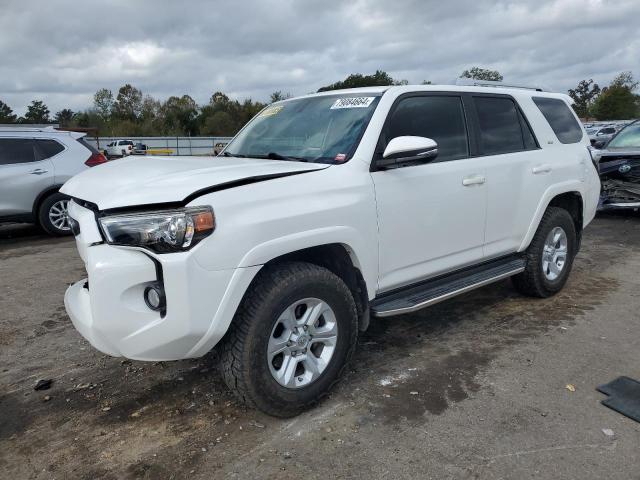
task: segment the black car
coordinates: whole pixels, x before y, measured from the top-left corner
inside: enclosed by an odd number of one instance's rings
[[[599,159],[599,170],[602,187],[599,210],[616,209],[640,209],[640,121],[635,121],[624,128],[608,142],[603,150],[593,152],[594,158]]]

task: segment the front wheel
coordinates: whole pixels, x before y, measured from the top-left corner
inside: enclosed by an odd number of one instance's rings
[[[295,262],[265,267],[251,286],[241,304],[230,328],[221,345],[221,370],[226,383],[243,402],[273,416],[282,417],[294,416],[311,407],[327,395],[342,373],[354,351],[358,333],[358,320],[355,302],[349,289],[340,278],[325,268],[302,262]]]
[[[512,277],[515,288],[525,295],[544,298],[554,295],[562,289],[568,278],[576,253],[576,232],[574,223],[570,214],[564,209],[556,207],[549,207],[545,213],[526,253],[526,267],[524,272]]]

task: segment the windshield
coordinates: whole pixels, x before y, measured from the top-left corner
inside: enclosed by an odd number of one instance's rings
[[[380,95],[362,93],[358,95],[333,95],[304,98],[272,104],[260,112],[237,136],[225,149],[222,155],[232,156],[304,161],[327,163],[343,163],[351,158],[364,131],[379,101]]]
[[[625,128],[616,136],[609,142],[608,148],[636,148],[640,149],[640,122],[629,126]]]

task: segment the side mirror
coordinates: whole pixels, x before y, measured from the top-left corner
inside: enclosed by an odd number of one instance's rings
[[[388,144],[381,159],[376,160],[376,167],[386,168],[409,163],[426,163],[435,159],[438,153],[437,144],[433,139],[415,136],[401,136],[392,139]]]

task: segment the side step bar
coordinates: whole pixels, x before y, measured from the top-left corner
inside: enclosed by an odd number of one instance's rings
[[[407,286],[381,295],[372,301],[372,312],[375,317],[383,317],[411,313],[426,307],[466,292],[520,273],[525,269],[525,259],[521,256],[509,256],[439,276],[421,283]]]

